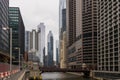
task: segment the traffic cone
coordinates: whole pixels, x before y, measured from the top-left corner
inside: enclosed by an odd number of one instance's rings
[[[4,77],[4,73],[0,73],[0,78],[3,78]]]
[[[5,77],[9,75],[7,74],[9,73],[5,72]]]
[[[8,73],[8,76],[10,76],[10,70]]]

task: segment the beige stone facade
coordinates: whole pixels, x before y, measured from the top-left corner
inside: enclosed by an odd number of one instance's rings
[[[67,62],[66,58],[67,60],[66,55],[66,31],[64,31],[63,34],[63,40],[62,38],[61,43],[60,56],[60,68],[67,68],[67,65],[66,60]]]
[[[97,56],[97,26],[96,22],[97,24],[96,15],[97,17],[96,13],[97,15],[96,9],[97,11],[96,6],[96,0],[67,0],[66,14],[66,18],[67,22],[66,20],[67,30],[67,59],[68,67],[73,69],[77,69],[82,68],[82,64],[86,64],[89,68],[94,68],[92,67],[96,66]]]

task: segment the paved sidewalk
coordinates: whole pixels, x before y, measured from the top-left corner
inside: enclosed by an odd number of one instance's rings
[[[26,71],[25,69],[22,74],[19,76],[18,80],[22,80],[25,75]]]

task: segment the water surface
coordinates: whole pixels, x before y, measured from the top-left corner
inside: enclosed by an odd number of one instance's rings
[[[49,72],[46,73],[42,73],[42,79],[45,80],[96,80],[94,79],[88,78],[84,78],[80,76],[67,73],[54,72],[48,73]]]

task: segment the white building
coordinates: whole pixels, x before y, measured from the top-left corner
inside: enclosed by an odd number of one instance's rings
[[[41,65],[43,66],[44,65],[43,58],[45,45],[45,27],[44,23],[40,23],[38,26],[38,52],[40,60]]]
[[[33,53],[35,53],[35,55],[38,50],[38,34],[34,28],[30,34],[30,51],[28,52]]]

